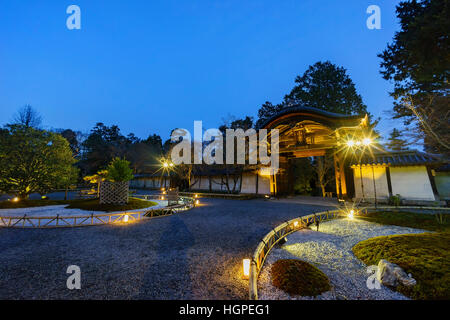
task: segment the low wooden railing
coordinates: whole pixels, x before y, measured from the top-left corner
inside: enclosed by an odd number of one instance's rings
[[[255,251],[251,261],[249,279],[249,300],[258,300],[257,287],[257,280],[265,261],[272,248],[283,238],[292,233],[311,225],[336,218],[342,215],[342,210],[334,210],[332,211],[327,211],[296,218],[288,221],[276,227],[265,236],[258,245]]]
[[[109,224],[125,224],[134,222],[145,219],[166,216],[182,211],[185,211],[195,207],[195,199],[188,197],[179,197],[178,204],[171,206],[161,208],[117,213],[110,213],[70,216],[63,216],[59,215],[55,216],[0,216],[0,227],[19,228],[44,228],[67,227],[74,227],[89,226]],[[162,198],[157,195],[135,195],[132,197],[137,197],[146,200]]]

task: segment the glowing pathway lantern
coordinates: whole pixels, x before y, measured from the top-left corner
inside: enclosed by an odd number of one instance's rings
[[[249,279],[250,265],[250,259],[243,259],[243,278],[245,279]]]

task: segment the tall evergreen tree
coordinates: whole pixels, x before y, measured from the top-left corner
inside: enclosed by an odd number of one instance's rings
[[[392,151],[401,151],[408,150],[408,142],[400,137],[402,137],[402,132],[395,128],[391,131],[389,138],[388,139],[387,148]]]
[[[282,103],[275,105],[267,101],[262,105],[258,112],[258,120],[255,126],[260,127],[262,123],[286,107],[293,105],[298,104],[308,107],[312,107],[335,113],[354,115],[363,115],[367,113],[367,106],[363,103],[361,95],[357,93],[356,88],[352,80],[347,73],[346,69],[328,61],[324,62],[318,62],[308,68],[303,74],[295,79],[296,84],[289,94],[286,95]]]
[[[363,103],[361,96],[357,92],[354,83],[347,73],[346,69],[333,64],[329,61],[324,62],[318,62],[308,68],[302,76],[298,76],[295,80],[296,85],[289,94],[285,96],[284,105],[300,104],[305,106],[312,107],[331,112],[344,114],[363,115],[367,112],[367,108]]]
[[[449,96],[450,86],[448,81],[450,73],[450,2],[446,0],[411,0],[399,2],[396,12],[400,22],[401,30],[395,34],[393,42],[378,56],[382,59],[381,66],[381,73],[384,79],[393,81],[395,85],[391,95],[395,98],[394,108],[395,118],[403,118],[405,125],[410,126],[410,132],[415,133],[416,139],[423,139],[427,149],[434,152],[450,155],[450,147]]]

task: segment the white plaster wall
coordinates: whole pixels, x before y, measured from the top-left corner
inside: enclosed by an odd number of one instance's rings
[[[363,166],[360,171],[359,167],[353,169],[354,174],[355,196],[358,200],[359,199],[363,198],[363,190],[365,199],[375,199],[375,189],[376,191],[377,199],[387,199],[389,196],[389,192],[386,173],[386,168],[381,166],[374,167],[372,172],[372,167],[368,167]],[[362,181],[360,180],[362,175]],[[375,187],[374,186],[374,180],[375,182]]]
[[[221,177],[219,176],[212,176],[211,179],[211,189],[216,191],[220,191],[222,190],[221,181]]]
[[[255,193],[256,191],[256,175],[252,173],[243,173],[242,178],[242,184],[241,193]]]
[[[204,175],[201,179],[201,183],[200,188],[203,190],[209,190],[209,177],[205,176]]]
[[[267,175],[261,176],[260,174],[258,182],[258,194],[271,194],[270,181],[270,176],[265,176]]]
[[[201,184],[201,177],[197,177],[195,182],[191,187],[191,189],[195,190],[202,189],[200,188]]]
[[[425,166],[410,166],[406,167],[391,167],[390,170],[391,174],[392,190],[393,194],[400,194],[402,198],[410,200],[427,200],[434,201],[435,199],[427,171]]]

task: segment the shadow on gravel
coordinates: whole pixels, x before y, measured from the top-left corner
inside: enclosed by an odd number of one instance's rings
[[[192,281],[189,274],[190,264],[189,266],[188,251],[194,245],[195,239],[181,218],[173,216],[167,228],[162,234],[156,247],[156,260],[145,273],[143,281],[137,299],[192,299]]]

